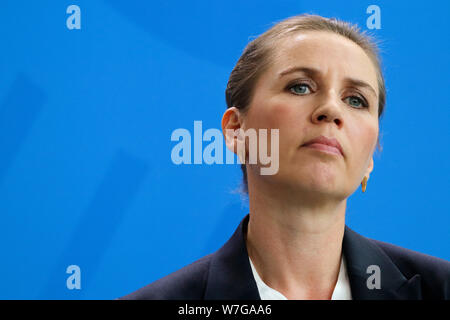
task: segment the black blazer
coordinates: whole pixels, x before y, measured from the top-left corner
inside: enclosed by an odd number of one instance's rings
[[[376,300],[435,299],[450,299],[450,262],[448,261],[375,240],[369,239],[356,233],[346,226],[343,241],[343,251],[346,262],[353,300],[361,300],[372,299]],[[245,242],[245,236],[249,219],[247,215],[232,236],[219,250],[200,259],[193,263],[119,299],[202,300],[260,300],[258,289],[252,273]],[[366,271],[369,265],[377,265],[380,269],[381,289],[367,287],[367,279],[372,275]]]

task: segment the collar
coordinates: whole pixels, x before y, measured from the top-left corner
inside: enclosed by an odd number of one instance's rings
[[[350,285],[346,269],[346,264],[343,255],[341,255],[341,260],[339,272],[337,281],[335,285],[332,295],[331,300],[352,300],[351,291]],[[260,277],[254,266],[252,261],[249,256],[249,259],[254,278],[257,285],[260,296],[262,300],[288,300],[283,294],[276,290],[268,286]]]

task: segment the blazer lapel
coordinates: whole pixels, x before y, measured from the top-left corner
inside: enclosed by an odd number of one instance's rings
[[[212,255],[206,286],[205,295],[205,300],[260,300],[260,298],[256,283],[254,279],[249,260],[245,241],[245,237],[249,216],[250,215],[246,215],[232,236],[217,252]]]
[[[411,279],[407,279],[382,249],[369,239],[358,234],[346,226],[344,234],[343,245],[343,250],[347,265],[347,270],[350,282],[353,299],[358,300],[406,300],[421,299],[421,284],[420,275],[415,275]],[[368,284],[368,279],[378,271],[379,271],[380,288],[374,288],[370,289],[370,279]]]

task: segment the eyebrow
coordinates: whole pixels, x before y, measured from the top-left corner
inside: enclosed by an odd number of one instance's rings
[[[302,72],[311,77],[315,77],[321,74],[321,73],[318,69],[307,67],[291,67],[286,70],[282,71],[279,75],[279,78],[295,72]],[[370,85],[364,81],[358,79],[350,78],[345,78],[344,81],[355,87],[360,87],[368,89],[377,99],[379,97],[378,96],[376,92],[371,85]]]

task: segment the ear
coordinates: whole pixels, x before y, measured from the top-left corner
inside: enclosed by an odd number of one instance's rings
[[[238,151],[242,146],[241,136],[240,134],[243,129],[243,118],[238,108],[232,107],[226,110],[222,118],[221,124],[222,128],[222,132],[224,136],[226,145],[229,150],[238,155]]]
[[[370,174],[373,170],[374,164],[373,157],[371,157],[369,165],[365,173],[365,177],[366,175],[368,179],[370,176]]]

